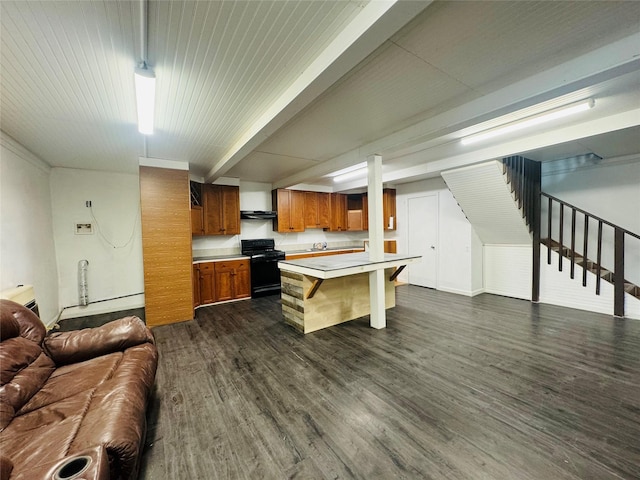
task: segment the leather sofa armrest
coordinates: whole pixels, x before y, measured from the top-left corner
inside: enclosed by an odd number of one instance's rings
[[[123,351],[133,346],[145,343],[154,343],[153,335],[140,318],[131,316],[113,321],[99,327],[73,331],[54,333],[45,337],[43,345],[47,353],[57,365],[69,364],[79,362],[103,355],[118,351]]]
[[[58,478],[64,479],[83,480],[111,480],[108,457],[106,449],[102,446],[95,446],[69,456],[61,460],[42,464],[32,468],[20,471],[14,471],[11,480],[50,480]]]

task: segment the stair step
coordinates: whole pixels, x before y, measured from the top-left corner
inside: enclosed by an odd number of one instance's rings
[[[569,247],[561,246],[556,240],[542,239],[541,243],[566,258],[571,259],[571,251]],[[583,256],[577,253],[575,255],[575,262],[576,264],[585,268],[595,274],[597,274],[597,263],[588,259],[585,260]],[[625,280],[625,284],[624,288],[625,292],[635,297],[640,299],[640,287],[632,283]],[[604,280],[613,284],[615,279],[614,273],[603,267],[600,267],[600,277]]]
[[[640,287],[632,283],[626,281],[624,289],[626,293],[628,293],[633,296],[640,299]]]

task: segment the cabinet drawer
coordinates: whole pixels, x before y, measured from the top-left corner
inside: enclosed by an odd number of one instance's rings
[[[223,261],[215,262],[215,266],[216,270],[232,269],[239,270],[244,270],[249,268],[249,260],[234,260],[232,261]]]
[[[209,262],[205,263],[199,263],[199,270],[202,272],[213,272],[214,270],[214,263],[212,262]]]

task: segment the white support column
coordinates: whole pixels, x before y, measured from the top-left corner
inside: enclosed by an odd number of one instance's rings
[[[380,155],[372,155],[367,158],[368,176],[368,209],[369,231],[369,261],[381,261],[384,257],[383,203],[382,188],[382,159]],[[384,275],[384,270],[375,270],[369,273],[370,309],[370,324],[373,328],[380,329],[386,327]]]

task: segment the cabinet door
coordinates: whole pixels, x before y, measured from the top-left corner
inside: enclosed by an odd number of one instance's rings
[[[362,197],[362,220],[363,230],[368,230],[368,194],[363,192]]]
[[[290,190],[290,227],[289,232],[302,232],[305,230],[304,213],[304,191]]]
[[[194,308],[201,304],[200,293],[200,279],[199,264],[193,264],[193,274],[192,278],[193,284],[193,302]]]
[[[347,231],[346,218],[347,214],[346,209],[346,195],[338,193],[331,193],[331,216],[330,231]]]
[[[221,189],[214,185],[210,184],[204,184],[202,189],[203,195],[203,202],[204,206],[203,215],[205,235],[220,235],[224,234],[224,227],[223,227],[221,210],[222,198]]]
[[[192,235],[204,235],[203,214],[203,208],[200,206],[191,206],[191,221]]]
[[[215,262],[215,302],[230,300],[233,299],[233,269],[232,262]]]
[[[250,265],[248,260],[234,261],[233,272],[233,295],[235,299],[251,297]]]
[[[204,263],[200,263],[199,265],[200,297],[200,304],[209,304],[215,302],[215,291],[214,266],[214,262],[208,262]]]
[[[396,189],[383,189],[383,218],[384,230],[396,230]]]
[[[318,217],[318,192],[304,192],[304,208],[305,228],[320,228]]]
[[[290,232],[302,232],[305,228],[304,208],[305,192],[301,191],[282,189],[272,191],[272,199],[274,207],[277,211],[277,217],[274,221],[273,226],[274,231],[285,233]]]
[[[279,232],[284,233],[290,231],[290,202],[289,191],[284,189],[272,190],[272,206],[277,212],[277,216],[273,221],[273,230]]]
[[[218,186],[221,192],[220,196],[221,200],[222,226],[224,235],[233,235],[240,234],[240,217],[239,194],[239,187],[233,186]]]
[[[325,229],[330,227],[330,193],[317,193],[318,216],[318,227]]]

